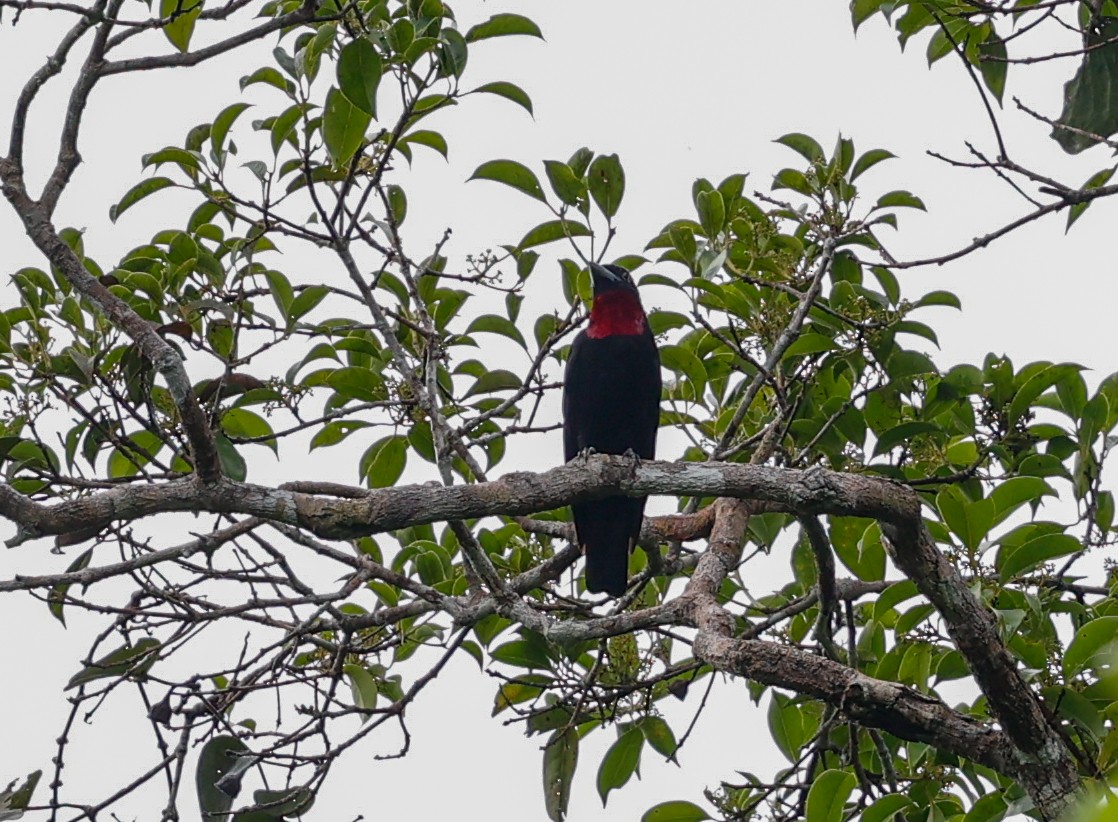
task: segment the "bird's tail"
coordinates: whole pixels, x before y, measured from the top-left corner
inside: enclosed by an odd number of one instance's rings
[[[578,541],[586,557],[586,587],[591,594],[603,592],[615,597],[621,596],[626,589],[629,553],[639,536],[645,503],[643,498],[611,497],[572,506]]]

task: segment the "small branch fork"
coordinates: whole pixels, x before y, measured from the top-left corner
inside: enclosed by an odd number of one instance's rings
[[[934,151],[927,154],[955,167],[990,170],[1030,205],[1030,210],[1021,216],[981,236],[953,251],[930,257],[900,261],[883,251],[886,267],[893,269],[904,269],[947,264],[985,248],[997,240],[1048,215],[1118,194],[1118,185],[1113,184],[1084,188],[1065,184],[1033,170],[1012,159],[1009,148],[990,98],[977,71],[965,55],[964,44],[959,43],[939,15],[935,16],[974,86],[988,120],[997,150],[997,157],[990,157],[970,143],[965,144],[974,160],[952,159]],[[1118,144],[1104,135],[1094,134],[1060,122],[1032,110],[1015,96],[1013,101],[1018,110],[1055,130],[1068,132],[1112,148],[1118,148]],[[1115,37],[1082,49],[1035,58],[1009,59],[1005,62],[1028,63],[1065,56],[1083,55],[1095,48],[1113,45]],[[974,6],[987,14],[1014,14],[1024,10],[1008,9],[992,4],[973,2]],[[1028,12],[1064,5],[1068,0],[1056,0],[1052,3],[1029,6]],[[1037,194],[1030,194],[1024,189],[1030,184],[1037,187]],[[1039,195],[1055,198],[1048,202],[1041,202]]]

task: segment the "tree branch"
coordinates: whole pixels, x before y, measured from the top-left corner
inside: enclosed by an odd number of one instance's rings
[[[54,505],[41,504],[16,492],[10,485],[0,483],[0,515],[16,523],[21,533],[7,544],[14,546],[30,538],[60,534],[170,512],[188,511],[248,515],[302,527],[323,538],[348,539],[421,524],[496,515],[528,514],[613,494],[730,497],[760,501],[794,513],[872,517],[887,522],[905,523],[920,515],[917,495],[903,485],[880,479],[815,469],[807,471],[728,463],[674,463],[645,460],[636,470],[626,457],[597,455],[581,463],[564,465],[542,473],[516,472],[490,482],[456,486],[407,485],[371,490],[356,489],[345,498],[327,497],[223,479],[208,484],[189,476],[160,483],[125,485]]]

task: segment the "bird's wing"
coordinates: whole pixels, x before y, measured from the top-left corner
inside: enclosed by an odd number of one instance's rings
[[[577,439],[577,432],[580,426],[578,417],[581,409],[572,399],[576,390],[575,386],[583,379],[581,372],[585,365],[579,360],[585,338],[585,332],[580,332],[572,343],[565,370],[564,379],[563,406],[564,434],[564,461],[569,461],[581,451]]]
[[[634,430],[639,432],[639,442],[635,450],[641,458],[652,459],[655,455],[655,446],[659,424],[661,393],[662,389],[659,354],[650,330],[646,337],[651,348],[652,356],[640,360],[649,371],[639,383],[647,394],[639,397],[634,397],[633,407],[636,417]]]

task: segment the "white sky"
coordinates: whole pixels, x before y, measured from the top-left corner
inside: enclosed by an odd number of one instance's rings
[[[622,157],[628,181],[613,253],[637,253],[666,221],[689,214],[693,179],[748,171],[747,191],[768,189],[772,173],[800,159],[771,140],[793,130],[813,134],[829,152],[839,130],[862,150],[881,146],[900,156],[863,179],[868,195],[905,187],[924,198],[930,213],[903,212],[893,252],[902,258],[950,251],[1025,210],[992,175],[950,169],[923,153],[929,148],[962,158],[966,139],[991,152],[992,135],[968,76],[951,58],[928,71],[921,38],[903,55],[879,19],[865,25],[856,41],[842,0],[758,3],[700,0],[686,4],[580,0],[552,3],[503,1],[455,4],[463,28],[498,11],[520,11],[538,21],[548,42],[525,38],[491,41],[472,51],[467,81],[514,80],[530,93],[536,105],[535,119],[497,97],[472,101],[432,122],[451,140],[450,164],[418,148],[405,235],[411,241],[434,240],[449,225],[455,234],[446,252],[453,258],[516,239],[550,215],[511,190],[490,182],[463,182],[481,161],[501,157],[523,161],[542,173],[542,159],[564,159],[580,145]],[[918,316],[941,334],[940,365],[979,360],[988,351],[1010,354],[1018,367],[1034,359],[1073,360],[1091,368],[1089,385],[1116,368],[1114,314],[1118,285],[1109,230],[1115,206],[1095,204],[1065,238],[1063,214],[1049,218],[959,263],[901,274],[907,296],[945,287],[962,295],[964,311],[935,309]],[[466,657],[455,662],[409,711],[413,754],[401,761],[373,763],[372,752],[392,749],[395,739],[357,749],[335,771],[312,819],[440,818],[475,810],[496,822],[545,818],[540,787],[540,737],[529,739],[489,718],[495,684]],[[85,159],[58,211],[58,223],[86,227],[86,250],[105,264],[164,225],[182,224],[172,197],[164,214],[137,209],[112,227],[107,208],[140,177],[139,155],[173,143],[235,97],[238,78],[258,64],[235,56],[196,70],[112,79],[92,97],[80,148]],[[641,781],[613,794],[604,812],[593,787],[597,764],[612,735],[599,732],[584,745],[571,803],[571,820],[632,819],[657,802],[680,797],[701,802],[701,789],[742,769],[770,775],[785,763],[768,741],[763,707],[752,706],[741,681],[717,686],[706,714],[681,756],[682,770],[662,763],[646,749]],[[0,713],[0,784],[49,763],[65,709],[60,693],[97,626],[62,627],[26,597],[0,597],[0,649],[6,670]],[[1047,137],[1047,128],[1009,110],[1013,96],[1054,117],[1073,64],[1063,61],[1010,71],[1003,124],[1014,158],[1074,185],[1108,163],[1101,148],[1070,159]],[[21,84],[53,45],[52,15],[27,13],[14,31],[7,14],[0,30],[0,112],[8,112]],[[117,758],[139,762],[152,751],[148,737],[121,733],[71,752],[66,776],[96,799],[124,780]],[[38,180],[54,137],[63,81],[54,80],[36,108],[31,180]],[[5,271],[40,263],[6,204],[0,206],[0,241]],[[69,558],[48,557],[44,543],[0,552],[0,574],[63,569]],[[547,467],[558,461],[558,443],[541,439],[539,450],[511,454],[504,467]],[[537,274],[526,317],[561,299],[558,285]],[[788,574],[786,556],[769,562],[756,592],[781,585]],[[672,718],[680,733],[697,704],[696,693]],[[260,469],[298,474],[304,464],[297,462]],[[152,808],[124,806],[139,819],[152,819]],[[10,305],[12,292],[0,290],[0,304]]]

